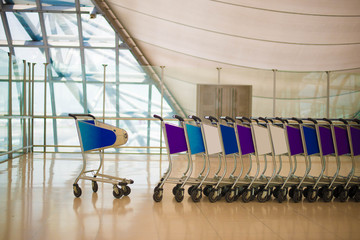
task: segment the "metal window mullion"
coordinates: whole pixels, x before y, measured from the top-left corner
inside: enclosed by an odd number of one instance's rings
[[[86,76],[85,61],[84,47],[83,40],[83,34],[81,16],[80,9],[80,5],[79,0],[75,0],[76,9],[77,13],[76,12],[77,18],[78,29],[79,39],[80,48],[81,66],[82,77],[83,89],[83,102],[84,112],[85,114],[88,113],[87,98]]]
[[[8,73],[9,77],[8,96],[8,115],[11,117],[12,115],[12,54],[10,53],[8,53],[9,61],[9,71]],[[8,120],[8,150],[9,152],[12,151],[12,118],[10,118]],[[12,153],[11,153],[7,155],[10,160],[12,157]]]
[[[34,74],[35,64],[37,63],[32,63],[32,78],[31,83],[32,85],[31,100],[31,118],[32,116],[31,121],[31,149],[32,153],[34,151],[33,147],[34,143],[34,81]]]
[[[27,93],[28,99],[28,109],[27,116],[30,116],[31,114],[31,80],[31,64],[32,63],[28,62],[28,95]],[[27,139],[27,146],[31,146],[31,120],[32,119],[28,118],[28,122],[27,124],[28,128]],[[30,148],[27,148],[27,152],[30,152]]]
[[[23,60],[23,84],[22,99],[23,101],[22,114],[21,114],[22,116],[26,116],[27,112],[26,105],[26,64],[27,66],[26,61],[27,60]],[[23,141],[23,153],[26,153],[27,151],[28,150],[24,148],[27,146],[26,125],[26,119],[22,119]]]
[[[153,84],[149,83],[148,88],[148,112],[149,116],[148,116],[149,118],[151,114],[152,98],[152,85]],[[150,130],[151,124],[150,126],[151,122],[149,121],[147,121],[147,147],[151,146],[150,145],[150,132],[151,134]],[[150,149],[147,149],[147,153],[150,153]]]
[[[276,115],[276,71],[278,70],[273,69],[273,117],[277,116]]]
[[[37,8],[39,11],[39,18],[41,29],[43,40],[45,52],[46,59],[47,63],[51,63],[50,52],[48,44],[48,40],[45,25],[43,12],[40,11],[42,8],[40,1],[41,0],[36,0]],[[52,80],[52,73],[51,71],[48,73],[49,77],[49,86],[51,103],[52,113],[53,116],[56,116],[56,107],[53,81]],[[54,143],[56,146],[58,142],[57,129],[56,119],[53,119],[53,127]],[[44,128],[47,125],[45,124]],[[57,151],[57,148],[54,150]]]
[[[4,11],[1,11],[1,15],[2,21],[4,28],[5,33],[9,50],[12,55],[14,55],[14,48],[12,42],[12,38],[8,22],[6,14]],[[0,3],[1,8],[3,8],[3,4],[1,0]]]

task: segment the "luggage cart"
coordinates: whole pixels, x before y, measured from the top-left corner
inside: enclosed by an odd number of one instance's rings
[[[82,191],[78,184],[79,179],[92,181],[92,188],[93,192],[97,192],[98,188],[97,182],[109,183],[113,184],[113,196],[118,199],[124,195],[126,196],[130,194],[131,190],[128,184],[132,184],[134,181],[130,179],[123,178],[102,174],[100,172],[104,164],[104,155],[101,150],[108,148],[115,147],[125,144],[127,142],[128,138],[127,132],[123,129],[119,128],[97,121],[93,115],[89,114],[68,114],[75,119],[82,154],[83,160],[83,164],[82,169],[78,176],[73,183],[73,192],[76,197],[81,197]],[[98,169],[90,170],[86,170],[87,159],[85,154],[92,151],[99,151],[100,155],[100,164]],[[78,118],[84,119],[80,121]]]
[[[241,197],[243,202],[247,203],[255,199],[258,193],[261,192],[261,196],[260,197],[262,202],[270,200],[271,190],[270,185],[275,176],[274,173],[276,168],[276,164],[272,148],[271,141],[271,137],[270,132],[267,125],[267,121],[263,118],[255,119],[250,120],[250,119],[242,117],[236,117],[236,119],[243,119],[248,121],[251,131],[251,136],[254,149],[254,153],[256,161],[256,171],[255,175],[251,177],[251,181],[250,182],[243,191]],[[265,174],[267,167],[267,156],[271,156],[273,165],[273,173],[271,177],[266,177]],[[260,162],[259,157],[264,156],[264,169],[260,175]],[[240,146],[242,143],[239,134]],[[243,131],[247,128],[239,128]],[[250,168],[248,174],[249,174],[251,169]],[[247,140],[250,141],[250,139]]]
[[[204,168],[197,178],[191,178],[192,170],[193,172],[192,149],[195,155],[197,153],[202,153],[204,148],[202,141],[202,137],[199,133],[199,129],[195,126],[188,126],[184,123],[184,119],[181,117],[176,115],[172,116],[180,121],[181,127],[170,124],[164,122],[163,118],[157,115],[153,116],[161,121],[161,126],[163,130],[165,139],[169,163],[168,169],[163,175],[154,190],[153,198],[155,202],[160,202],[163,197],[163,187],[165,183],[171,183],[176,184],[172,190],[173,193],[177,202],[181,202],[184,198],[184,188],[186,184],[193,185],[188,189],[188,193],[193,197],[193,201],[200,201],[202,195],[201,190],[201,185],[207,175],[202,176],[205,170],[206,159],[204,156]],[[172,154],[184,153],[185,151],[188,161],[187,168],[180,178],[170,177],[173,167],[173,163]],[[192,136],[192,141],[188,141],[188,134]],[[191,194],[196,190],[194,196]]]

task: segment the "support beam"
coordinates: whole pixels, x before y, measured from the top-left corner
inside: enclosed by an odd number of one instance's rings
[[[12,39],[8,22],[6,15],[7,14],[3,11],[1,11],[1,16],[7,41],[7,45],[9,48],[9,53],[10,51],[11,55],[14,55],[14,48],[12,44]],[[1,0],[0,3],[1,9],[5,8],[4,7],[3,3]]]
[[[80,47],[81,67],[82,76],[83,94],[83,100],[82,104],[84,109],[84,113],[86,114],[89,113],[87,103],[87,93],[86,78],[85,59],[84,47],[83,34],[81,17],[80,10],[80,5],[79,0],[75,0],[75,3],[77,11],[77,21],[78,27],[79,41]]]
[[[8,150],[9,152],[12,151],[12,117],[11,119],[12,113],[12,54],[10,53],[8,53],[9,61],[9,66],[8,75],[9,79],[8,84],[9,84],[8,89],[8,114],[10,117],[8,120]],[[12,153],[8,154],[8,159],[12,159]]]

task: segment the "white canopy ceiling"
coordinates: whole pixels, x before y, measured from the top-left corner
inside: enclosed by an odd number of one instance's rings
[[[322,0],[318,1],[308,0],[301,1],[275,0],[260,0],[256,1],[248,0],[153,0],[149,1],[129,0],[105,0],[110,8],[134,40],[151,64],[155,66],[198,67],[247,67],[265,69],[274,69],[292,71],[330,71],[356,68],[360,67],[360,0]]]

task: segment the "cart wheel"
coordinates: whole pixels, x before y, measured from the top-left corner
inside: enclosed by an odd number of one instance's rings
[[[347,201],[348,197],[349,197],[349,193],[348,190],[344,189],[339,193],[338,200],[339,198],[340,202],[344,202]]]
[[[95,191],[95,194],[98,190],[98,185],[96,181],[92,181],[92,189],[94,193]]]
[[[253,194],[252,191],[252,189],[246,189],[241,196],[243,202],[246,203],[250,202]]]
[[[333,198],[333,190],[330,189],[326,187],[326,189],[325,187],[322,191],[322,198],[324,202],[330,202]]]
[[[309,202],[314,202],[316,201],[318,196],[317,191],[316,189],[310,187],[309,186],[307,195],[306,197]]]
[[[203,193],[206,194],[204,195],[208,197],[212,188],[212,186],[211,185],[207,185],[207,187],[206,185],[203,191]]]
[[[243,189],[239,188],[241,187],[236,187],[235,190],[234,200],[232,201],[237,201],[241,196],[243,192]]]
[[[216,202],[218,199],[218,190],[214,189],[212,189],[209,194],[208,197],[209,201],[212,203]]]
[[[188,190],[188,194],[191,196],[192,191],[195,189],[195,185],[193,185],[189,187]]]
[[[124,193],[123,194],[123,190],[116,185],[114,185],[113,188],[113,196],[118,199],[122,197]]]
[[[297,188],[295,188],[293,192],[293,194],[292,198],[295,203],[297,203],[301,201],[302,199],[302,190]]]
[[[343,191],[344,187],[345,186],[340,185],[338,186],[334,189],[334,196],[335,198],[339,198],[341,192]]]
[[[228,191],[229,192],[231,189],[232,185],[229,185],[222,187],[221,196],[224,197]]]
[[[79,184],[74,184],[73,187],[73,192],[75,196],[76,198],[77,196],[77,198],[81,196],[82,192],[81,188],[77,185]]]
[[[232,190],[227,191],[225,195],[225,200],[229,203],[233,202],[235,200],[236,192],[234,189],[230,189]]]
[[[292,199],[293,198],[295,189],[296,189],[296,186],[292,186],[289,191],[289,195]]]
[[[323,198],[323,195],[324,191],[329,187],[326,186],[321,187],[318,191],[318,196],[321,198]]]
[[[262,189],[257,195],[257,200],[261,203],[263,203],[267,201],[269,193],[269,190],[267,189]]]
[[[184,198],[184,190],[183,188],[179,188],[176,193],[175,196],[175,200],[178,202],[182,202]]]
[[[279,193],[277,199],[279,203],[281,203],[287,199],[287,189],[285,188],[283,188],[279,190]]]
[[[193,189],[193,191],[191,193],[191,197],[194,203],[195,202],[199,202],[201,200],[202,196],[202,190],[199,188],[195,188],[197,189]]]
[[[181,184],[178,184],[175,186],[174,187],[172,190],[173,195],[175,196],[177,191],[181,186]]]
[[[352,198],[354,197],[357,191],[358,187],[357,185],[354,185],[350,187],[349,192],[349,197]]]
[[[272,198],[272,191],[269,191],[268,195],[267,193],[267,197],[266,201],[270,201]]]
[[[157,188],[155,188],[153,196],[153,200],[156,202],[160,202],[162,200],[163,196],[163,189]]]
[[[128,196],[131,192],[131,188],[130,187],[126,185],[127,186],[122,186],[122,188],[124,196]]]
[[[355,194],[354,196],[354,200],[357,202],[360,202],[360,189],[358,189]]]
[[[279,194],[281,187],[280,186],[276,186],[272,194],[273,194],[274,197],[277,198]]]

